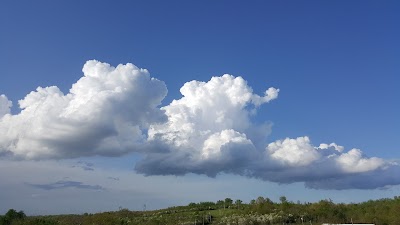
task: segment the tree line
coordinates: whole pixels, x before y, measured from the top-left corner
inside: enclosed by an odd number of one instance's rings
[[[131,211],[127,209],[121,209],[117,211],[92,214],[47,216],[37,216],[27,217],[24,212],[11,209],[4,215],[0,217],[0,225],[22,225],[26,224],[43,225],[92,224],[117,224],[121,225],[126,224],[154,225],[159,224],[193,224],[197,225],[202,224],[257,225],[290,224],[303,224],[342,223],[373,223],[377,225],[396,225],[400,224],[400,197],[388,198],[376,200],[372,200],[361,203],[335,203],[329,199],[322,200],[313,203],[307,202],[302,203],[289,201],[285,196],[280,197],[277,203],[268,198],[260,196],[256,199],[250,201],[249,203],[245,203],[239,199],[235,200],[227,198],[214,202],[207,202],[191,203],[185,206],[178,206],[165,209],[150,211]]]

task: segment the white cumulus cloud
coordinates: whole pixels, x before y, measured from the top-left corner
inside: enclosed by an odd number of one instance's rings
[[[40,87],[30,93],[23,99],[18,102],[21,109],[20,114],[4,117],[0,122],[0,151],[6,151],[20,158],[65,158],[89,155],[119,155],[140,147],[146,140],[146,133],[142,133],[151,123],[164,120],[164,116],[158,107],[167,92],[165,84],[161,81],[150,77],[148,71],[137,67],[132,64],[120,65],[114,68],[108,64],[92,60],[86,63],[83,68],[84,76],[75,83],[67,94],[62,93],[57,86],[45,87]],[[1,103],[3,109],[4,103]]]
[[[220,77],[214,77],[208,82],[193,81],[185,83],[180,90],[183,96],[181,99],[172,101],[169,105],[162,108],[168,117],[168,123],[151,126],[149,132],[149,139],[161,139],[176,146],[189,145],[193,146],[197,148],[201,147],[205,139],[215,132],[219,132],[226,129],[232,129],[239,132],[243,132],[251,127],[250,116],[250,112],[246,107],[252,105],[258,106],[271,100],[277,97],[278,90],[273,88],[266,91],[266,96],[262,97],[253,93],[252,89],[242,77],[236,77],[226,74]],[[253,99],[258,99],[255,104]]]
[[[221,157],[222,153],[221,151],[223,146],[229,143],[245,143],[251,145],[251,141],[247,139],[245,135],[234,131],[235,130],[224,130],[219,133],[216,133],[210,136],[204,143],[204,145],[202,149],[202,158],[208,159],[209,158],[216,158]]]
[[[254,95],[252,97],[252,103],[257,106],[259,106],[264,103],[266,103],[277,98],[278,97],[279,89],[273,88],[275,87],[270,87],[269,89],[265,91],[265,95],[261,97],[262,96]]]
[[[321,143],[318,148],[321,149],[327,149],[332,148],[336,150],[337,151],[342,152],[344,149],[344,147],[336,144],[337,143],[332,143],[328,144],[324,143]]]
[[[338,156],[336,159],[337,164],[338,164],[343,171],[351,173],[364,172],[372,171],[377,169],[385,164],[384,160],[376,157],[368,158],[363,157],[362,152],[361,150],[357,149],[351,149],[351,150]]]
[[[354,188],[361,189],[369,189],[383,187],[388,185],[399,184],[399,178],[394,178],[396,171],[400,170],[399,164],[375,157],[366,157],[360,149],[352,149],[346,152],[344,148],[334,143],[328,144],[321,143],[318,147],[313,145],[307,136],[293,139],[288,138],[270,143],[264,152],[265,156],[262,162],[258,163],[256,167],[251,170],[251,176],[265,180],[283,183],[304,182],[307,187],[318,189],[350,189]]]
[[[152,174],[174,172],[178,165],[183,173],[193,172],[210,174],[214,175],[225,170],[232,170],[236,166],[243,165],[255,155],[255,146],[249,136],[256,136],[257,131],[256,126],[251,121],[251,111],[262,104],[277,98],[279,89],[269,88],[263,97],[253,93],[252,89],[243,78],[226,74],[220,77],[213,77],[207,82],[193,81],[185,83],[180,90],[183,97],[162,108],[169,119],[167,123],[151,125],[149,131],[149,141],[163,143],[168,147],[168,151],[164,153],[165,157],[153,156],[149,155],[147,161],[159,165],[154,167],[148,166],[144,163],[138,165],[137,169],[143,173]],[[266,131],[269,127],[261,125],[259,131]],[[176,158],[186,163],[176,162],[170,158]],[[164,166],[165,170],[160,170],[160,166]]]
[[[279,140],[269,144],[267,147],[267,150],[271,157],[272,158],[288,165],[293,166],[306,166],[312,163],[320,158],[320,155],[316,149],[311,145],[308,136],[304,137],[299,137],[295,139],[286,138],[285,140]]]
[[[226,74],[218,77],[213,77],[208,81],[191,81],[184,84],[180,90],[183,96],[160,108],[162,101],[168,92],[164,82],[151,77],[147,70],[141,69],[130,63],[114,67],[106,63],[90,60],[83,67],[83,75],[65,95],[57,86],[39,87],[18,101],[21,111],[13,116],[10,112],[12,104],[5,95],[0,95],[0,157],[27,159],[58,159],[97,155],[108,156],[119,156],[129,152],[140,152],[143,156],[135,165],[136,171],[147,175],[183,175],[189,173],[204,174],[214,177],[220,173],[228,173],[252,177],[280,183],[304,182],[307,187],[326,189],[376,188],[400,184],[397,174],[400,169],[399,163],[365,155],[358,148],[346,151],[344,147],[335,143],[314,145],[308,136],[278,140],[268,143],[266,138],[271,132],[272,123],[264,122],[256,123],[252,120],[260,106],[278,97],[279,89],[269,87],[261,96],[255,93],[243,78]]]

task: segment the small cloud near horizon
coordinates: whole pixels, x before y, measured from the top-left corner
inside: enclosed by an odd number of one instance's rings
[[[68,188],[86,189],[95,190],[104,190],[106,189],[99,185],[91,185],[85,184],[82,182],[65,180],[61,180],[53,183],[43,184],[36,184],[26,183],[26,185],[37,188],[45,190],[61,189]]]

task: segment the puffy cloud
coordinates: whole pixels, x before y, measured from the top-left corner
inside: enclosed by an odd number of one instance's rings
[[[344,147],[336,144],[337,143],[332,143],[328,144],[324,143],[321,143],[318,148],[321,149],[327,149],[332,148],[336,150],[337,151],[342,152],[344,149]]]
[[[10,113],[10,109],[12,106],[12,102],[8,100],[8,98],[4,95],[0,95],[0,118],[4,116],[5,115]]]
[[[400,171],[399,164],[374,157],[369,158],[357,149],[346,150],[336,143],[313,145],[309,137],[288,138],[267,144],[266,138],[271,131],[272,123],[252,123],[252,117],[260,106],[278,97],[279,89],[270,87],[260,96],[256,94],[243,78],[226,74],[219,77],[213,77],[208,82],[192,81],[185,83],[180,90],[182,97],[163,107],[159,106],[168,92],[164,82],[151,78],[148,71],[130,64],[113,66],[93,60],[86,62],[83,68],[83,76],[73,85],[66,95],[56,86],[38,88],[19,101],[21,112],[15,115],[10,114],[11,103],[4,94],[0,96],[0,155],[26,159],[61,158],[69,158],[98,155],[109,156],[117,156],[134,151],[142,153],[142,157],[135,165],[136,171],[147,175],[183,175],[189,173],[204,174],[213,177],[220,173],[228,173],[242,175],[280,183],[304,182],[307,187],[325,189],[375,188],[400,184],[400,180],[394,176]],[[49,187],[86,186],[79,183],[53,183],[46,183]],[[79,167],[93,172],[92,165],[81,163]]]
[[[275,87],[270,87],[269,89],[265,91],[265,96],[261,97],[257,95],[253,95],[252,98],[252,103],[257,106],[259,106],[264,103],[266,103],[277,98],[278,97],[279,89],[273,88]]]
[[[320,158],[320,155],[316,149],[311,145],[308,137],[299,137],[296,139],[291,139],[287,138],[283,141],[279,140],[268,145],[267,150],[270,157],[281,162],[290,166],[306,166],[312,163]]]
[[[250,112],[247,107],[251,106],[252,102],[256,106],[276,98],[279,90],[271,88],[266,91],[266,96],[261,97],[253,93],[251,88],[242,77],[236,77],[226,74],[220,77],[213,77],[210,81],[206,82],[193,81],[185,83],[180,90],[183,96],[181,99],[172,101],[169,105],[162,108],[168,117],[168,124],[154,125],[150,127],[149,134],[150,140],[155,139],[161,139],[176,146],[189,144],[199,148],[207,137],[214,133],[227,129],[232,129],[239,132],[243,132],[252,126],[249,116]],[[194,137],[197,141],[192,140]]]
[[[382,187],[389,185],[400,184],[400,179],[394,178],[396,171],[400,171],[399,163],[391,162],[375,157],[370,158],[364,155],[360,149],[352,149],[346,152],[343,147],[334,143],[328,144],[321,143],[318,147],[313,145],[308,137],[299,137],[295,139],[287,138],[283,140],[279,140],[269,144],[264,152],[265,156],[263,162],[258,164],[251,172],[251,176],[274,182],[283,183],[304,182],[307,187],[318,189],[370,189]],[[329,150],[333,147],[333,151]]]
[[[44,88],[40,87],[30,93],[23,99],[18,102],[22,112],[16,115],[5,117],[0,121],[0,152],[11,152],[14,156],[22,158],[65,158],[89,155],[119,155],[141,147],[146,141],[146,133],[142,131],[147,130],[150,123],[163,121],[164,116],[158,107],[167,92],[165,84],[157,79],[151,78],[147,70],[140,69],[132,64],[120,65],[114,68],[108,64],[92,60],[84,65],[83,70],[84,76],[73,85],[68,94],[64,95],[58,87],[53,86]],[[2,97],[2,107],[3,109],[5,97]]]
[[[253,93],[252,89],[243,78],[226,74],[220,77],[214,77],[208,82],[193,81],[185,83],[180,90],[183,96],[181,99],[175,100],[163,108],[168,118],[168,123],[150,125],[149,131],[149,142],[163,143],[168,150],[162,153],[149,154],[145,160],[135,167],[139,171],[148,174],[174,174],[178,169],[180,173],[203,173],[213,176],[220,172],[235,171],[242,174],[244,167],[256,156],[255,142],[260,142],[256,135],[262,131],[266,137],[269,126],[262,125],[258,127],[252,124],[250,117],[253,111],[259,106],[276,98],[279,90],[274,88],[269,88],[263,97]]]
[[[370,158],[363,158],[361,150],[357,149],[352,149],[348,152],[342,154],[335,159],[337,163],[343,171],[351,173],[355,173],[372,171],[377,169],[385,164],[384,160],[379,158],[374,157]]]
[[[230,143],[233,144],[241,143],[247,145],[252,145],[251,141],[247,139],[245,135],[240,133],[233,130],[223,130],[222,132],[216,133],[212,135],[205,141],[202,149],[202,153],[201,157],[204,159],[217,158],[221,158],[223,154],[223,146],[225,146]]]
[[[182,175],[188,173],[205,174],[209,176],[215,176],[221,172],[243,175],[281,183],[305,182],[306,186],[316,188],[326,188],[323,184],[330,180],[334,180],[339,184],[331,185],[336,189],[353,187],[346,178],[354,174],[362,174],[380,169],[385,173],[384,166],[386,162],[382,159],[365,157],[359,150],[357,155],[353,150],[345,152],[344,147],[334,143],[327,144],[323,143],[316,146],[312,144],[309,137],[288,138],[270,143],[266,145],[259,137],[260,133],[267,136],[270,129],[269,125],[257,126],[251,122],[252,112],[262,104],[276,98],[279,90],[274,88],[269,88],[263,97],[254,94],[243,78],[229,75],[224,75],[220,77],[213,77],[209,82],[190,81],[181,88],[182,98],[173,101],[162,109],[168,117],[168,122],[150,125],[148,139],[153,145],[152,151],[147,152],[144,158],[136,164],[136,171],[149,175]]]

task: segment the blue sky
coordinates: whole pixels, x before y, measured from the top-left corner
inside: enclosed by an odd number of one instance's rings
[[[259,196],[265,196],[275,200],[285,194],[289,200],[314,201],[325,198],[347,202],[394,196],[399,189],[397,176],[399,155],[397,141],[400,124],[399,89],[400,30],[398,26],[400,5],[397,1],[278,1],[256,1],[249,3],[242,1],[84,1],[8,1],[0,3],[0,95],[4,95],[0,102],[0,172],[3,203],[0,212],[12,207],[34,214],[61,213],[114,210],[120,206],[138,210],[147,202],[148,209],[205,200],[215,201],[227,197],[238,198],[248,201]],[[23,114],[17,103],[38,87],[58,86],[57,90],[47,88],[42,96],[58,93],[58,89],[66,96],[83,75],[82,69],[86,64],[85,76],[89,77],[96,68],[112,69],[128,62],[146,70],[161,83],[150,81],[142,71],[136,87],[126,86],[126,95],[118,95],[118,104],[109,99],[101,104],[74,104],[86,100],[75,93],[75,100],[41,100],[35,97],[26,98],[25,105],[39,107]],[[200,95],[183,98],[180,89],[185,83],[194,80],[208,82],[215,76],[215,89],[203,87],[199,82],[187,87],[187,91],[209,91],[206,99],[212,99],[211,105],[205,105]],[[212,116],[203,118],[191,110],[189,114],[184,109],[191,106],[212,112],[225,109],[220,127],[206,127],[218,122]],[[252,90],[240,109],[220,99],[239,97],[248,88]],[[118,149],[97,146],[106,137],[114,137],[121,146],[133,139],[138,140]],[[279,95],[257,105],[254,99],[272,86]],[[180,153],[185,152],[192,158],[201,153],[202,160],[190,162],[196,167],[177,163],[188,158]],[[49,124],[64,126],[71,134],[52,135],[54,130]],[[254,160],[246,151],[254,146],[255,154],[267,154],[265,161]],[[76,93],[88,90],[103,91],[88,80]],[[188,143],[190,135],[206,131],[214,132]],[[183,115],[190,119],[167,126],[165,122]],[[185,133],[179,129],[190,124],[195,124],[193,133]],[[99,118],[112,119],[116,117],[121,120],[112,124],[99,122]],[[234,94],[226,96],[224,85],[235,87]],[[344,146],[344,151],[331,145],[325,153],[322,143]],[[310,171],[316,168],[326,172],[320,178]],[[137,70],[123,66],[117,74]],[[182,133],[173,142],[170,138],[177,130]],[[259,142],[253,135],[256,130],[264,138]],[[239,75],[246,85],[234,85]],[[129,122],[131,131],[126,131],[121,121]],[[140,135],[129,137],[135,128],[140,129]],[[333,166],[321,167],[325,159]],[[137,109],[144,107],[151,117]],[[177,105],[169,105],[173,99],[179,100]],[[89,196],[96,196],[101,200],[91,201]],[[68,121],[56,119],[65,114]],[[293,169],[298,169],[302,174],[293,174]],[[115,88],[126,85],[118,81]],[[252,172],[244,176],[243,168]],[[7,101],[12,101],[13,107],[8,108]],[[38,207],[40,201],[49,203]],[[283,173],[272,173],[279,168]],[[288,157],[298,153],[299,158]]]

